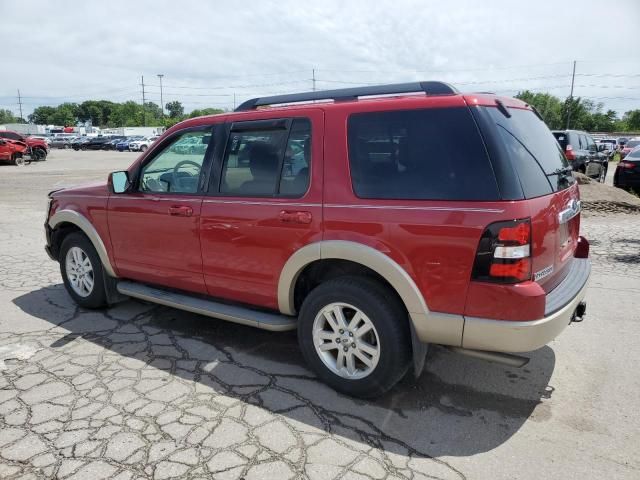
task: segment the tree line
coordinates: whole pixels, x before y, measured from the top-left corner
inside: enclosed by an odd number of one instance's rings
[[[28,117],[28,122],[36,124],[73,126],[90,121],[92,125],[100,127],[161,126],[169,127],[182,120],[199,116],[220,113],[224,111],[216,108],[206,108],[194,110],[186,115],[182,103],[178,101],[169,102],[165,106],[166,113],[164,117],[160,108],[156,103],[148,102],[144,105],[131,101],[120,103],[103,100],[90,100],[80,103],[63,103],[57,106],[39,106]],[[596,103],[589,99],[576,97],[563,100],[548,93],[535,93],[524,89],[515,96],[535,107],[544,119],[550,129],[564,129],[567,124],[567,117],[570,111],[570,128],[589,131],[608,132],[640,131],[640,109],[627,111],[620,117],[617,112],[609,109],[605,111],[603,103]],[[26,123],[25,120],[15,117],[11,111],[0,109],[0,123]]]
[[[165,115],[163,116],[160,106],[153,102],[147,102],[143,105],[132,101],[119,103],[106,100],[89,100],[81,103],[65,103],[55,106],[39,106],[26,118],[29,123],[45,125],[74,126],[88,122],[94,126],[103,128],[108,127],[155,126],[164,126],[169,127],[187,118],[192,118],[198,116],[222,113],[223,110],[216,108],[206,108],[194,110],[185,115],[183,104],[177,100],[165,104]],[[15,117],[11,111],[0,109],[0,123],[28,123],[23,119]]]
[[[591,100],[578,97],[569,97],[563,100],[548,93],[535,93],[525,90],[514,96],[536,108],[551,130],[566,129],[569,114],[569,128],[594,132],[611,132],[640,131],[640,109],[627,111],[620,118],[617,112],[610,109],[604,111],[604,103],[596,103]]]

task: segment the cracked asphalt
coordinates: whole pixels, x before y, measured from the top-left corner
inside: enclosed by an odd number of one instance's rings
[[[532,361],[521,370],[466,358],[439,347],[430,348],[425,373],[417,380],[405,379],[391,393],[375,401],[357,400],[338,394],[316,380],[304,364],[293,333],[271,333],[131,300],[101,312],[78,309],[62,287],[58,266],[43,253],[43,230],[47,192],[55,187],[106,178],[107,172],[127,166],[136,155],[125,153],[54,151],[46,162],[18,168],[0,164],[0,344],[0,479],[119,479],[213,478],[218,479],[495,479],[584,478],[640,479],[640,377],[636,371],[640,361],[640,214],[583,215],[583,233],[592,240],[593,274],[588,294],[588,315],[583,323],[570,326],[554,343],[528,355]]]

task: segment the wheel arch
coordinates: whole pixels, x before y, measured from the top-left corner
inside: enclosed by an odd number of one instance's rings
[[[382,252],[366,245],[355,242],[339,240],[328,240],[307,245],[296,252],[288,259],[281,273],[278,284],[278,308],[285,315],[296,315],[295,294],[299,277],[308,265],[319,260],[345,260],[359,264],[374,272],[387,282],[400,298],[408,313],[418,338],[424,342],[438,343],[457,346],[461,345],[464,320],[461,315],[434,312],[430,311],[424,298],[417,285],[403,267]]]
[[[69,224],[75,227],[84,233],[89,239],[93,245],[103,265],[105,272],[112,277],[117,277],[110,260],[108,254],[106,247],[100,236],[95,228],[88,219],[78,212],[70,210],[61,210],[56,212],[49,220],[49,226],[54,231],[58,228]]]

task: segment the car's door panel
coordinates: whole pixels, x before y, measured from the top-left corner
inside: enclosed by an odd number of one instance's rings
[[[223,154],[219,160],[220,164],[215,169],[218,173],[210,188],[221,193],[210,192],[203,202],[201,221],[201,235],[203,270],[208,293],[213,296],[273,309],[277,309],[277,285],[282,268],[290,256],[305,245],[322,239],[322,168],[323,114],[321,110],[310,108],[302,112],[296,112],[296,116],[303,116],[311,121],[310,164],[308,168],[309,188],[300,198],[286,198],[275,196],[266,196],[259,193],[241,194],[236,192],[240,183],[222,167]],[[295,171],[297,167],[285,157],[281,162],[281,169]],[[243,161],[240,146],[235,159],[229,158],[228,163]],[[247,121],[266,119],[265,114],[256,113]],[[255,190],[261,186],[254,180],[243,184]],[[232,131],[227,148],[231,148],[232,142],[243,141],[234,139]]]
[[[109,230],[117,269],[121,277],[199,293],[207,293],[202,272],[202,263],[199,233],[203,193],[203,179],[210,168],[212,145],[202,145],[195,153],[183,152],[179,145],[186,137],[211,138],[211,125],[205,128],[191,129],[179,132],[163,142],[161,147],[155,149],[148,162],[142,164],[134,180],[136,187],[130,193],[110,195],[108,213]]]

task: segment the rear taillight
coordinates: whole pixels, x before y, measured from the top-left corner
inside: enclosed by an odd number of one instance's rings
[[[572,145],[568,144],[566,147],[565,152],[566,159],[571,161],[575,160],[575,153],[574,153]]]
[[[636,166],[634,163],[625,161],[620,161],[618,164],[618,168],[625,169],[630,169],[635,167]]]
[[[518,220],[498,222],[489,225],[484,231],[479,243],[474,264],[472,275],[472,280],[500,283],[516,283],[531,280],[531,223],[529,218]]]

